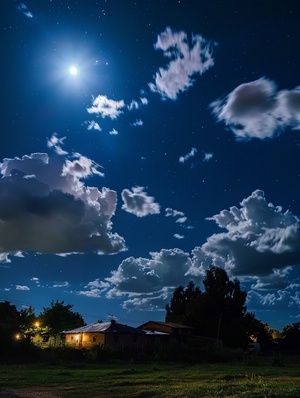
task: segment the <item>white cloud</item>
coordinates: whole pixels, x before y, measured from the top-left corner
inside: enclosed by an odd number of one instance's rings
[[[258,80],[242,84],[236,88],[225,98],[217,100],[210,105],[218,121],[223,121],[236,136],[239,139],[245,139],[258,138],[260,139],[271,138],[288,128],[300,129],[300,87],[296,87],[295,89],[278,91],[275,83],[271,80],[264,78]]]
[[[56,154],[61,155],[67,155],[68,153],[67,151],[63,150],[61,146],[64,145],[64,141],[66,138],[67,137],[58,138],[56,133],[54,133],[51,138],[47,141],[47,144],[48,148],[53,148]]]
[[[186,237],[184,235],[176,234],[174,234],[174,237],[177,239],[183,239]]]
[[[16,290],[27,291],[29,291],[30,290],[28,286],[16,285]]]
[[[194,254],[198,266],[206,266],[209,262],[225,268],[230,274],[242,277],[250,277],[256,281],[253,287],[263,289],[267,285],[268,289],[282,287],[289,271],[288,266],[300,264],[300,239],[299,218],[293,215],[289,211],[285,211],[279,206],[275,206],[271,203],[267,203],[263,191],[257,190],[243,200],[240,208],[233,206],[228,210],[224,210],[208,219],[215,221],[220,228],[225,228],[227,232],[212,235]]]
[[[92,160],[76,152],[73,156],[76,158],[72,161],[66,160],[62,170],[62,176],[70,176],[76,180],[77,179],[86,178],[93,175],[97,175],[103,178],[104,173],[98,171],[99,165]]]
[[[131,300],[124,303],[124,308],[144,308],[145,303],[159,301],[162,309],[170,297],[175,287],[181,284],[186,284],[190,279],[187,274],[191,266],[191,260],[188,254],[179,249],[163,249],[159,252],[150,252],[151,258],[138,258],[130,257],[122,261],[117,270],[112,272],[111,277],[105,279],[112,285],[106,296],[109,298],[128,296]],[[158,305],[155,305],[156,310]],[[163,301],[160,299],[164,297]],[[148,310],[152,308],[148,307]]]
[[[17,10],[19,11],[25,16],[29,18],[33,18],[33,14],[32,13],[25,4],[21,2],[17,6]]]
[[[139,217],[142,217],[153,214],[160,214],[160,208],[159,204],[155,202],[155,198],[147,195],[143,187],[133,187],[131,191],[127,189],[123,190],[121,195],[124,203],[122,206],[122,209]]]
[[[92,107],[88,108],[87,109],[88,113],[93,114],[101,115],[102,118],[108,117],[112,119],[116,119],[122,113],[124,112],[122,110],[125,106],[124,100],[116,101],[106,98],[108,97],[103,95],[99,95],[93,100]]]
[[[186,222],[187,221],[187,217],[181,217],[177,219],[176,222],[176,223],[180,223],[181,224]]]
[[[185,163],[189,158],[193,157],[197,153],[197,149],[196,148],[192,148],[190,152],[187,154],[183,156],[180,156],[179,158],[179,162],[181,163]]]
[[[144,105],[148,105],[148,99],[145,97],[141,97],[140,100],[143,106]]]
[[[139,103],[137,102],[138,101],[132,100],[130,104],[128,106],[128,110],[137,110],[139,107]]]
[[[207,162],[213,158],[213,153],[205,153],[204,151],[204,155],[203,162]]]
[[[149,83],[150,89],[154,92],[158,92],[163,98],[167,98],[175,100],[180,92],[186,91],[194,82],[193,77],[197,74],[202,74],[215,64],[212,56],[211,43],[207,41],[199,35],[192,35],[191,46],[186,33],[182,31],[177,32],[168,27],[158,36],[157,41],[154,47],[163,51],[165,57],[171,59],[166,68],[159,68],[155,76],[155,83]]]
[[[165,209],[166,215],[166,217],[180,217],[184,216],[184,213],[180,211],[172,209],[173,208],[167,208]]]
[[[299,289],[293,292],[286,290],[277,290],[279,291],[268,293],[264,293],[253,291],[248,292],[247,297],[247,309],[250,311],[269,310],[286,312],[288,308],[289,313],[293,316],[299,315],[300,307],[300,298]]]
[[[56,288],[69,287],[69,282],[65,281],[58,281],[54,283],[52,287],[52,288]]]
[[[80,291],[79,290],[78,295],[83,295],[89,297],[96,298],[100,298],[102,296],[102,292],[101,290],[96,288],[93,288],[89,290]]]
[[[91,250],[100,253],[116,253],[125,249],[124,239],[117,234],[112,232],[112,217],[115,213],[117,202],[117,192],[104,187],[101,192],[95,187],[86,186],[82,180],[93,175],[100,175],[94,162],[78,154],[73,155],[76,159],[72,161],[59,157],[50,157],[45,153],[35,153],[21,158],[5,159],[0,164],[0,172],[3,176],[0,180],[0,190],[6,194],[0,196],[0,253],[2,261],[7,261],[8,254],[19,255],[19,252],[33,251],[41,253],[71,253]]]
[[[99,124],[95,121],[88,121],[84,122],[86,123],[88,127],[86,128],[89,130],[93,130],[102,131],[102,129]]]
[[[138,119],[133,123],[130,124],[135,127],[139,126],[143,126],[143,121],[140,119]]]
[[[118,131],[113,128],[109,133],[111,135],[118,135]]]

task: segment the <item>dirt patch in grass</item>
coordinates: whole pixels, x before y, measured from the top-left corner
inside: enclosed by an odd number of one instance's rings
[[[0,398],[59,398],[59,396],[49,391],[43,389],[35,388],[30,388],[28,389],[17,389],[19,390],[14,389],[0,390]]]

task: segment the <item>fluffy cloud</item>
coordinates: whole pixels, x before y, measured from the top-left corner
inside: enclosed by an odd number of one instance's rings
[[[112,119],[116,119],[122,113],[124,112],[122,110],[125,106],[124,100],[116,101],[106,98],[108,97],[103,95],[99,95],[93,100],[92,107],[88,108],[87,109],[88,113],[93,114],[101,115],[102,117],[103,118],[108,117]]]
[[[163,51],[165,57],[169,58],[170,61],[166,68],[159,68],[155,76],[155,83],[149,83],[150,89],[154,92],[158,92],[163,98],[167,98],[175,100],[180,92],[186,91],[189,87],[193,85],[193,76],[197,74],[201,75],[208,69],[213,66],[214,62],[211,49],[211,43],[207,41],[199,35],[193,35],[190,46],[186,33],[182,31],[178,32],[172,31],[171,27],[167,27],[165,31],[158,35],[157,41],[154,47]]]
[[[135,308],[144,307],[145,303],[151,302],[152,306],[146,308],[150,309],[157,308],[157,304],[164,296],[163,306],[165,305],[175,287],[183,283],[187,283],[189,280],[188,272],[191,266],[191,260],[188,254],[179,249],[163,249],[159,252],[150,253],[151,258],[138,258],[130,257],[122,261],[117,270],[112,272],[111,277],[105,279],[112,285],[107,294],[108,298],[127,296],[131,299],[124,303],[124,308],[135,307]],[[153,304],[156,300],[156,305]]]
[[[0,180],[0,248],[1,260],[5,262],[8,254],[19,255],[20,252],[33,251],[41,253],[63,253],[82,252],[90,249],[99,253],[115,253],[125,249],[124,239],[117,234],[112,232],[112,223],[111,219],[115,212],[117,201],[117,196],[115,191],[105,188],[100,191],[95,187],[85,186],[83,179],[93,175],[102,175],[97,169],[97,165],[89,159],[79,154],[74,154],[72,161],[61,157],[51,157],[45,153],[35,153],[21,158],[5,159],[0,164],[0,172],[3,176]]]
[[[143,187],[133,187],[131,191],[125,188],[121,193],[124,204],[122,205],[122,209],[139,217],[143,217],[152,214],[160,214],[160,207],[158,203],[155,203],[155,198],[147,195]]]
[[[238,139],[246,139],[257,138],[261,139],[270,138],[288,128],[299,129],[300,125],[300,87],[296,87],[295,89],[278,91],[275,82],[265,78],[261,78],[255,81],[243,84],[234,89],[226,98],[217,100],[210,105],[218,121],[223,121],[230,129],[235,134]]]
[[[288,266],[300,264],[300,239],[299,218],[293,215],[289,211],[285,211],[279,206],[275,206],[271,203],[267,203],[263,191],[257,190],[243,200],[240,208],[234,206],[227,210],[223,210],[209,219],[217,223],[220,228],[225,228],[227,232],[211,235],[204,244],[193,253],[196,265],[206,267],[209,262],[225,268],[230,274],[242,277],[256,278],[257,282],[251,287],[259,289],[284,287],[286,277],[289,271]]]

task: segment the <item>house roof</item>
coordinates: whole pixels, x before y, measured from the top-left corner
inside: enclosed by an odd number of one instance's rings
[[[143,324],[138,327],[139,329],[143,329],[143,328],[148,326],[150,323],[151,325],[155,324],[159,326],[165,326],[169,327],[173,329],[192,329],[192,327],[185,325],[176,323],[168,322],[153,321],[149,321]]]
[[[70,330],[67,330],[60,333],[62,333],[66,334],[87,333],[119,333],[138,334],[142,334],[143,332],[142,330],[138,329],[122,324],[120,324],[114,321],[110,322],[105,322],[90,324],[85,326]]]

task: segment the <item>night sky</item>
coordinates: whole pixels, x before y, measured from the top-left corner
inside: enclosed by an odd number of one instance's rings
[[[247,290],[247,310],[255,313],[257,318],[280,331],[285,325],[300,321],[300,159],[300,22],[300,6],[297,1],[101,0],[28,0],[24,1],[2,0],[0,19],[1,38],[0,45],[1,138],[0,155],[0,300],[8,300],[19,308],[32,305],[37,315],[53,300],[64,300],[89,323],[114,317],[120,322],[135,326],[150,320],[164,320],[166,306],[175,288],[192,280],[201,287],[205,269],[212,264],[225,268],[229,276],[240,280],[242,289]]]

